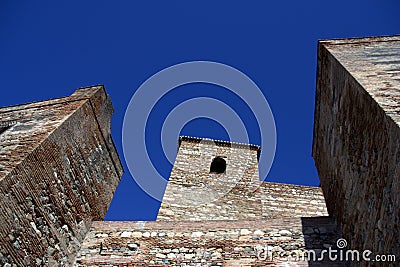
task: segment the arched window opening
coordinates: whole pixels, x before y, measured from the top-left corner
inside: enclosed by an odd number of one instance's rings
[[[226,169],[226,161],[221,157],[216,157],[212,160],[210,168],[210,173],[225,173]]]

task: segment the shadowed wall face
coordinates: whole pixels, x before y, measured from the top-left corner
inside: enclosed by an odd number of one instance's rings
[[[0,265],[15,263],[18,266],[33,266],[45,264],[52,266],[71,266],[75,255],[93,220],[103,220],[122,173],[122,168],[111,139],[110,130],[110,119],[113,110],[109,99],[102,86],[78,89],[73,96],[0,109],[0,125],[8,125],[0,135]]]
[[[385,37],[323,41],[319,43],[317,88],[313,152],[326,201],[329,214],[335,216],[351,249],[368,249],[377,254],[397,254],[400,246],[400,216],[399,212],[400,208],[400,93],[400,37]]]

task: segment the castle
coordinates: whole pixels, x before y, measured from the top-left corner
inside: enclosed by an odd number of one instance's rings
[[[121,163],[111,138],[110,121],[113,108],[103,85],[77,89],[71,96],[33,103],[0,108],[0,265],[5,267],[20,266],[348,266],[376,265],[377,256],[396,256],[375,266],[397,266],[400,258],[400,68],[400,36],[319,41],[318,47],[318,64],[313,149],[313,153],[322,187],[303,186],[259,181],[258,172],[260,146],[185,136],[180,137],[178,152],[156,221],[146,222],[107,222],[103,220],[123,171]],[[369,251],[368,259],[330,259],[323,255],[326,250],[346,251],[346,250]],[[292,258],[307,252],[312,258]]]

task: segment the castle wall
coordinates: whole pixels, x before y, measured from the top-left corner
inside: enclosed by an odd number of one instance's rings
[[[77,90],[73,95],[69,97],[0,109],[0,122],[16,122],[0,135],[0,265],[5,266],[33,266],[46,264],[50,266],[70,266],[93,220],[102,220],[106,212],[122,173],[122,168],[112,142],[109,128],[112,106],[102,86]]]
[[[400,37],[396,37],[385,37],[321,41],[318,48],[318,68],[313,153],[330,215],[335,216],[351,249],[369,249],[375,254],[391,254],[398,255],[400,244],[400,149],[400,91]]]
[[[179,150],[169,180],[158,215],[157,220],[230,220],[290,217],[313,216],[322,216],[327,215],[325,203],[321,188],[265,182],[259,181],[257,156],[259,152],[259,146],[245,145],[195,138],[181,137]],[[211,160],[217,156],[226,157],[227,167],[225,174],[210,173]]]
[[[312,186],[303,186],[291,184],[274,183],[270,182],[263,182],[257,192],[257,197],[260,199],[262,208],[262,218],[266,219],[270,219],[286,217],[309,217],[328,216],[325,200],[321,188]]]
[[[124,266],[280,266],[290,260],[298,266],[308,266],[308,258],[296,259],[287,255],[305,255],[304,251],[314,249],[318,258],[322,249],[335,246],[337,239],[340,235],[333,219],[328,217],[321,188],[259,181],[258,162],[259,147],[214,140],[180,136],[178,153],[156,222],[94,222],[82,245],[75,262],[75,266],[108,266],[114,264]],[[216,156],[224,157],[227,164],[225,173],[210,173],[211,162]],[[317,263],[324,266],[342,266],[325,260]]]
[[[283,218],[267,220],[232,220],[182,221],[130,222],[94,222],[77,257],[75,266],[177,266],[288,266],[289,261],[293,266],[309,266],[307,257],[303,258],[302,251],[315,249],[317,257],[320,257],[321,250],[335,245],[335,240],[340,236],[337,231],[335,221],[328,217],[302,218]],[[326,259],[313,266],[342,266],[340,262],[331,262]]]

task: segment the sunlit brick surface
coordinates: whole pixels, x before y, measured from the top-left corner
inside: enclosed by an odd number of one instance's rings
[[[111,139],[110,130],[110,117],[113,110],[109,99],[102,86],[78,89],[69,97],[0,109],[0,123],[12,125],[0,134],[0,266],[71,266],[75,255],[93,220],[103,219],[122,173],[122,168]]]
[[[322,216],[327,215],[325,203],[321,189],[317,187],[313,187],[263,182],[259,181],[257,156],[260,148],[256,146],[239,144],[187,137],[181,137],[179,150],[159,212],[157,220],[231,220],[290,217],[313,216]],[[218,174],[210,173],[210,166],[213,158],[219,156],[224,157],[227,163],[227,168],[225,174]]]
[[[283,266],[288,263],[288,255],[300,255],[306,249],[315,248],[317,252],[324,248],[335,245],[335,241],[338,237],[335,221],[328,217],[317,217],[315,218],[285,218],[269,220],[258,220],[218,221],[214,220],[206,221],[173,221],[143,222],[94,222],[90,232],[87,236],[77,259],[76,266]],[[308,266],[308,261],[299,257],[299,261],[291,259],[291,264],[295,266]],[[318,262],[323,266],[339,266],[328,261]],[[269,249],[268,257],[261,253],[261,249]]]
[[[85,240],[76,260],[76,266],[109,266],[113,264],[121,266],[280,266],[289,260],[294,264],[301,266],[308,266],[308,260],[303,258],[296,260],[287,258],[291,254],[303,255],[304,250],[314,249],[318,252],[322,249],[333,246],[340,235],[337,229],[334,219],[327,217],[326,207],[321,188],[316,187],[260,182],[258,172],[258,161],[259,147],[234,143],[189,137],[180,137],[179,148],[176,159],[156,222],[95,222]],[[226,173],[210,173],[211,162],[216,157],[223,157],[226,162]],[[268,248],[269,257],[264,259],[257,254],[260,248]],[[314,262],[326,266],[330,261]]]
[[[325,256],[323,261],[289,257],[312,250],[318,255],[329,248],[335,249],[338,238],[345,238],[348,243],[345,249],[370,250],[375,254],[398,254],[400,243],[400,195],[400,132],[399,128],[400,108],[400,38],[396,36],[323,41],[319,42],[316,107],[313,154],[321,180],[321,188],[258,181],[258,158],[261,148],[257,146],[190,137],[180,137],[177,156],[156,222],[102,222],[122,173],[122,167],[110,136],[110,120],[112,105],[102,86],[79,89],[68,97],[0,109],[0,265],[6,267],[29,266],[276,266],[365,266],[368,262],[329,261]],[[210,172],[211,163],[215,157],[222,157],[226,163],[226,170],[223,174]],[[381,266],[398,266],[396,261]],[[260,254],[260,249],[268,250],[268,254]]]

